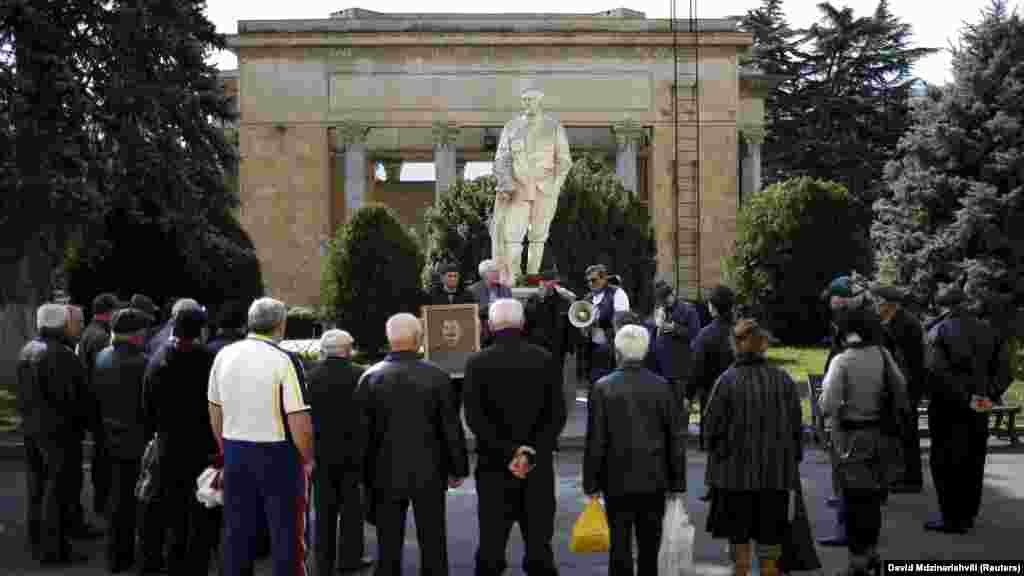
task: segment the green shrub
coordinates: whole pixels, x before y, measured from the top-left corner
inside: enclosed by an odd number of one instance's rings
[[[737,238],[733,253],[726,261],[727,274],[741,301],[756,310],[777,337],[794,344],[817,342],[827,331],[826,307],[820,302],[819,293],[836,276],[856,270],[863,272],[869,265],[869,251],[860,238],[858,220],[850,215],[856,209],[845,187],[839,184],[803,177],[775,184],[753,195],[740,211],[737,226]]]
[[[587,266],[598,263],[607,264],[612,274],[620,274],[634,310],[645,311],[651,307],[653,279],[656,267],[653,228],[648,208],[625,190],[615,172],[597,156],[585,156],[575,161],[563,186],[549,233],[542,270],[554,264],[566,281],[566,287],[581,295],[588,291],[583,275]],[[478,262],[491,256],[488,224],[495,198],[495,180],[489,176],[468,182],[460,182],[435,206],[427,209],[427,268],[422,276],[428,283],[435,263],[453,259],[459,261],[463,277],[476,278]]]
[[[385,322],[391,315],[401,312],[417,314],[422,300],[419,278],[423,265],[423,255],[415,240],[400,222],[393,210],[381,205],[369,205],[357,211],[349,223],[341,227],[335,239],[328,244],[329,250],[323,264],[322,302],[339,326],[352,334],[360,351],[373,357],[386,347]]]

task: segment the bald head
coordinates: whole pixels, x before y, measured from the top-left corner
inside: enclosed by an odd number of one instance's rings
[[[407,313],[399,313],[389,318],[386,324],[386,334],[392,351],[414,351],[418,350],[422,333],[422,327],[419,319],[414,315]]]
[[[351,356],[354,339],[347,331],[333,329],[324,333],[320,340],[320,346],[321,352],[324,357],[336,357],[347,358]]]
[[[497,300],[490,305],[488,313],[489,324],[492,330],[495,331],[512,328],[522,328],[524,324],[524,312],[522,304],[518,300],[507,298]]]

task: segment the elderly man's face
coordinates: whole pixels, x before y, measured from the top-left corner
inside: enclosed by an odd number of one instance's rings
[[[453,291],[457,289],[459,285],[460,276],[458,272],[448,272],[445,276],[445,284],[448,289]]]
[[[607,274],[600,272],[593,272],[588,275],[588,283],[591,290],[595,292],[604,289],[607,285],[608,279]]]
[[[887,322],[892,319],[899,307],[897,303],[880,301],[876,305],[876,309],[883,322]]]
[[[498,271],[494,270],[490,270],[485,273],[484,277],[486,282],[490,285],[497,285],[499,280],[499,275]]]
[[[539,92],[528,92],[523,94],[521,98],[523,108],[527,116],[532,118],[536,116],[540,113],[541,105],[541,101],[543,97]]]

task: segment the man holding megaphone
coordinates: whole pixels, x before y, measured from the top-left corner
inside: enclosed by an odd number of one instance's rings
[[[630,311],[629,296],[619,287],[610,285],[607,267],[600,263],[587,268],[585,274],[591,293],[582,300],[575,303],[570,311],[570,322],[584,333],[583,354],[585,361],[585,372],[591,384],[615,369],[615,355],[611,344],[614,340],[614,318],[619,314]]]

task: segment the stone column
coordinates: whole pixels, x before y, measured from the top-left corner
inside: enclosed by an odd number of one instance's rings
[[[615,135],[617,145],[616,172],[623,184],[624,188],[634,194],[637,192],[638,175],[637,170],[637,155],[644,133],[643,128],[634,121],[628,119],[613,126],[613,131]]]
[[[442,195],[450,189],[456,182],[456,148],[455,141],[460,130],[454,123],[435,123],[433,128],[435,174],[435,203],[439,201]]]
[[[366,138],[371,127],[354,121],[346,121],[336,127],[339,143],[344,150],[345,166],[345,195],[346,221],[350,220],[356,211],[364,205],[367,190],[368,167]]]
[[[746,154],[742,160],[742,168],[743,180],[741,184],[741,197],[746,200],[761,189],[762,182],[761,177],[761,148],[764,138],[764,128],[759,125],[746,125],[740,131],[746,145]]]
[[[400,181],[400,175],[402,164],[401,160],[385,160],[383,163],[387,182],[391,183]]]

